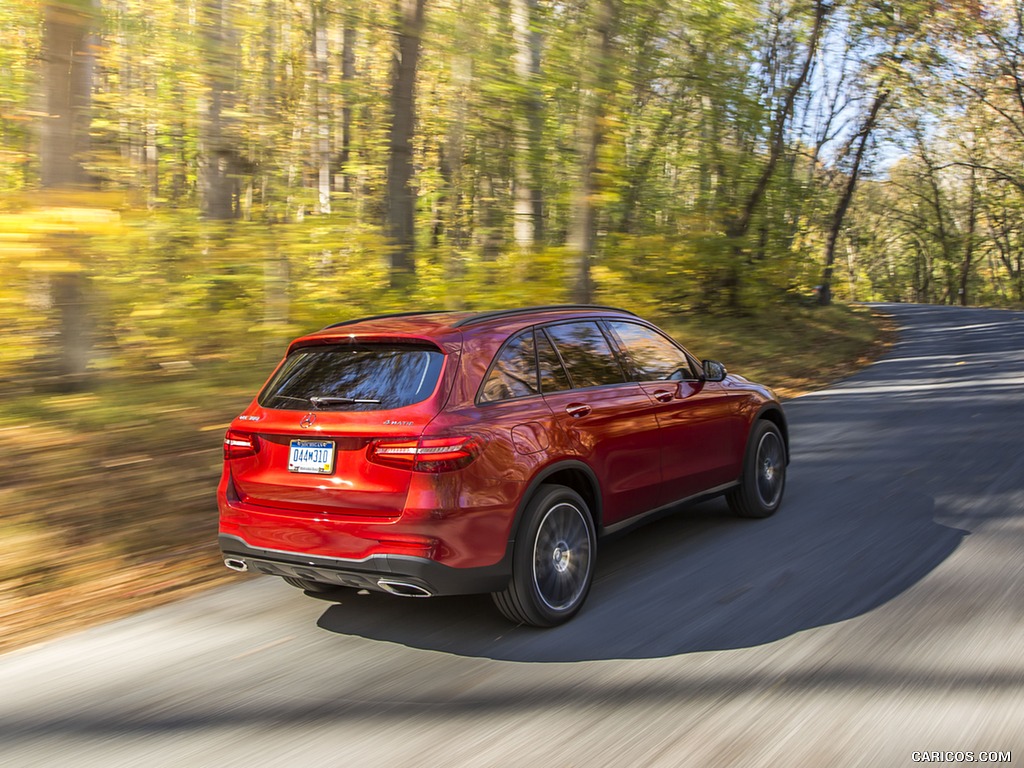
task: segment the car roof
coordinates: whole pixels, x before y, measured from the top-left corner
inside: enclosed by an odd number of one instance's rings
[[[488,332],[503,330],[511,331],[537,323],[581,317],[605,316],[611,313],[635,318],[635,313],[623,309],[597,305],[568,304],[564,305],[547,305],[484,311],[431,311],[394,313],[354,319],[333,324],[303,338],[322,340],[355,336],[379,336],[430,339],[441,342],[457,337],[472,329]]]

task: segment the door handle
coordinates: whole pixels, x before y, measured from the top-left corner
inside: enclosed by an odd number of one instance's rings
[[[574,418],[579,418],[588,415],[592,410],[591,406],[581,403],[571,403],[565,406],[565,411]]]
[[[674,393],[667,390],[663,390],[659,389],[654,391],[653,394],[654,399],[660,402],[669,402],[674,399]]]

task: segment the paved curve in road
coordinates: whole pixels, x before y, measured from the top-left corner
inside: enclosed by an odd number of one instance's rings
[[[294,766],[753,766],[912,765],[915,751],[1010,752],[1016,764],[1024,757],[1024,312],[886,304],[902,328],[899,342],[887,357],[846,382],[787,403],[794,447],[787,496],[780,512],[768,521],[736,521],[720,500],[689,508],[602,546],[594,589],[583,612],[566,626],[547,631],[512,627],[498,617],[486,597],[415,600],[345,593],[332,602],[307,597],[273,578],[253,578],[179,603],[0,657],[0,764],[7,766]]]

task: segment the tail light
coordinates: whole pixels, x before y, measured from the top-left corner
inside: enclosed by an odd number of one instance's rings
[[[225,434],[223,447],[225,460],[237,459],[255,455],[260,450],[260,444],[259,437],[254,434],[233,429],[229,429]]]
[[[483,447],[483,441],[479,438],[471,436],[460,436],[396,440],[388,439],[374,441],[369,447],[368,460],[375,463],[420,472],[442,472],[458,470],[470,464],[480,453]]]

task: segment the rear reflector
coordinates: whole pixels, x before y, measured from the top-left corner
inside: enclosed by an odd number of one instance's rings
[[[473,461],[481,452],[483,444],[479,438],[471,436],[459,436],[397,440],[386,439],[374,441],[368,448],[368,460],[375,463],[420,472],[439,472],[452,471],[463,468]]]
[[[224,456],[225,460],[236,459],[254,455],[259,451],[260,445],[259,437],[255,434],[229,429],[225,435],[224,440]]]

